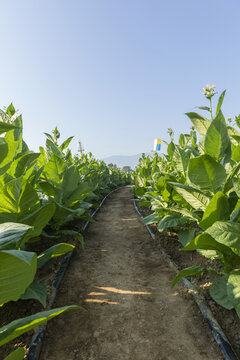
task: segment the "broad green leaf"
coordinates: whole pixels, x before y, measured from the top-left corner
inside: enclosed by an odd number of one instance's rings
[[[171,195],[172,194],[168,191],[168,187],[166,185],[163,190],[162,189],[161,194],[163,198],[166,202],[168,202]]]
[[[73,162],[72,153],[70,149],[67,149],[67,151],[65,157],[65,161],[71,161],[71,164]]]
[[[200,221],[200,217],[195,213],[197,212],[191,211],[185,208],[181,208],[176,206],[174,206],[170,208],[162,208],[162,210],[170,212],[173,212],[181,214],[186,217],[188,217],[198,222]]]
[[[59,199],[59,189],[54,185],[47,181],[40,181],[38,184],[38,185],[41,189],[43,193],[50,197],[53,197],[57,202]]]
[[[141,198],[145,193],[146,192],[146,188],[144,187],[139,186],[139,187],[136,188],[135,187],[134,192],[136,196]]]
[[[5,187],[0,187],[0,212],[12,212],[17,213],[18,211],[18,204],[21,191],[21,179],[15,179],[5,184],[7,185],[3,186]]]
[[[43,168],[41,167],[45,168],[46,163],[47,165],[47,161],[46,154],[44,148],[40,146],[39,149],[40,156],[39,156],[38,160],[38,164],[37,164],[39,168]]]
[[[12,103],[7,107],[7,113],[10,118],[15,114],[15,109]]]
[[[238,177],[233,177],[232,179],[233,189],[236,193],[239,199],[240,195],[240,178]]]
[[[74,245],[63,243],[59,243],[49,248],[39,255],[37,259],[37,267],[40,268],[51,258],[64,255],[65,254],[73,250],[75,247]]]
[[[158,231],[162,232],[163,231],[168,228],[170,228],[181,225],[185,224],[189,219],[180,215],[181,214],[172,213],[174,214],[164,216],[161,220],[158,225]]]
[[[35,253],[23,251],[13,250],[6,251],[0,251],[0,305],[10,301],[17,301],[22,294],[25,290],[32,282],[34,278],[36,272],[37,264],[37,257]]]
[[[226,91],[227,90],[224,90],[219,97],[219,98],[216,110],[216,114],[218,114],[221,109],[221,108],[224,98]]]
[[[24,239],[25,243],[28,239],[41,235],[42,230],[43,230],[53,216],[56,208],[55,204],[51,203],[48,203],[34,212],[27,216],[22,219],[24,223],[33,227],[32,231],[31,229],[25,236]]]
[[[27,300],[32,299],[38,300],[43,306],[45,309],[46,305],[47,295],[47,290],[45,285],[43,284],[32,283],[25,291],[24,294],[22,294],[20,298],[23,300]]]
[[[38,168],[34,166],[34,169],[31,174],[29,178],[28,177],[28,182],[33,186],[35,186],[38,182],[41,175],[44,167]]]
[[[5,222],[7,223],[0,224],[0,250],[8,250],[15,249],[19,248],[21,243],[24,236],[31,227],[27,225],[23,224],[13,223],[9,223]]]
[[[229,301],[233,307],[239,307],[240,303],[240,271],[238,270],[231,272],[229,275],[227,283],[227,293]]]
[[[3,163],[3,162],[6,157],[8,153],[8,145],[4,139],[2,138],[0,138],[0,164]]]
[[[54,138],[56,142],[57,140],[58,138],[59,140],[60,134],[60,133],[57,127],[57,125],[52,132],[54,134]]]
[[[188,243],[186,245],[183,250],[186,251],[191,251],[200,249],[201,250],[215,250],[220,252],[224,254],[228,254],[230,252],[229,251],[228,247],[222,244],[217,241],[207,233],[203,233],[199,235],[194,239]]]
[[[0,109],[0,118],[1,122],[4,122],[11,123],[11,119],[10,118],[6,112]]]
[[[46,152],[47,158],[51,158],[51,156],[55,154],[57,156],[60,158],[64,157],[63,156],[62,152],[58,149],[57,145],[54,144],[51,140],[47,139],[46,140]]]
[[[228,127],[228,134],[231,140],[231,142],[235,145],[239,145],[240,136],[240,132],[234,128],[229,126]]]
[[[78,185],[77,189],[76,189],[69,195],[68,199],[65,200],[65,206],[71,206],[73,202],[78,201],[76,200],[81,201],[85,199],[91,190],[91,186],[87,183],[82,183]]]
[[[43,172],[46,177],[47,180],[58,185],[62,180],[63,174],[64,172],[67,168],[67,166],[63,159],[62,159],[58,156],[54,154],[51,157],[47,163],[45,167]]]
[[[40,154],[38,153],[29,153],[17,159],[12,163],[10,168],[8,171],[8,173],[12,176],[16,178],[23,176],[27,179],[31,174],[34,168],[34,164],[35,165]]]
[[[25,356],[25,349],[23,347],[19,347],[19,348],[9,354],[5,359],[6,360],[23,360]]]
[[[74,136],[72,136],[70,137],[63,142],[60,146],[59,148],[61,152],[62,151],[65,150],[69,145]]]
[[[54,222],[59,226],[63,223],[64,223],[66,218],[70,215],[74,215],[75,218],[75,210],[72,209],[61,205],[57,203],[56,204],[56,209],[53,218]]]
[[[195,235],[195,233],[196,229],[190,229],[186,230],[183,230],[178,233],[178,237],[180,242],[181,242],[182,246],[185,246],[194,239]]]
[[[17,124],[11,123],[0,121],[0,134],[2,134],[11,130],[13,130],[17,128],[19,126],[15,125]]]
[[[240,145],[238,145],[234,147],[232,153],[232,158],[231,156],[232,160],[233,160],[237,162],[239,162],[240,160]]]
[[[38,197],[36,192],[30,184],[26,183],[21,187],[21,179],[14,179],[6,184],[4,187],[0,188],[0,223],[7,222],[20,222],[25,223],[22,220],[22,216],[24,216],[27,212],[31,211],[38,205],[39,201]]]
[[[66,216],[65,218],[60,220],[61,222],[61,226],[65,224],[69,223],[73,221],[81,218],[82,221],[87,220],[91,222],[95,222],[94,221],[88,213],[87,214],[85,208],[79,207],[81,208],[74,209],[76,210],[71,210],[71,213]],[[83,215],[84,213],[84,217]]]
[[[142,219],[142,223],[146,225],[150,224],[157,223],[160,221],[161,217],[161,216],[158,215],[160,214],[154,213]]]
[[[205,148],[205,152],[209,155],[218,160],[222,158],[223,157],[228,145],[228,132],[224,117],[221,111],[219,111],[217,115],[213,120],[208,128],[205,138],[204,146]]]
[[[186,173],[190,157],[190,152],[182,149],[178,146],[175,146],[175,149],[173,155],[173,160],[175,163],[176,169],[180,172],[185,176],[186,176]]]
[[[31,152],[30,152],[28,147],[25,141],[23,140],[22,139],[20,147],[20,151],[17,153],[16,158],[17,159],[22,157],[30,153],[33,153]]]
[[[221,192],[219,190],[213,197],[206,208],[205,212],[204,212],[202,220],[199,224],[200,228],[206,229],[211,226],[214,222],[221,220],[226,220],[228,219],[230,215],[230,211],[227,197]]]
[[[235,223],[220,221],[216,221],[211,227],[206,230],[208,234],[212,236],[216,241],[222,244],[231,248],[240,250],[240,225],[239,223]]]
[[[167,148],[167,152],[170,158],[174,157],[173,156],[173,155],[175,148],[175,144],[171,141]]]
[[[20,114],[12,123],[13,126],[14,124],[14,129],[10,131],[7,132],[5,136],[5,141],[7,142],[8,146],[8,153],[2,164],[1,162],[1,167],[10,162],[16,157],[18,153],[21,153],[22,149],[22,118]]]
[[[216,274],[216,271],[212,269],[208,268],[206,268],[198,266],[192,266],[187,268],[186,268],[182,270],[177,274],[172,283],[172,287],[174,287],[177,283],[178,282],[183,278],[189,276],[197,275],[201,276],[205,273],[212,273]]]
[[[64,204],[65,202],[68,198],[78,187],[79,183],[81,179],[79,174],[75,167],[72,165],[64,172],[63,179],[61,186],[61,199],[58,201],[61,202]]]
[[[191,205],[194,209],[199,210],[199,209],[204,211],[209,202],[209,197],[207,196],[198,189],[193,187],[182,184],[181,183],[169,182],[180,195]]]
[[[48,138],[50,140],[54,143],[55,143],[54,137],[50,134],[45,132],[44,133]]]
[[[190,182],[201,189],[210,191],[214,193],[218,191],[219,189],[224,183],[226,179],[226,172],[223,166],[219,163],[214,160],[211,156],[205,154],[195,158],[190,159],[189,163],[188,172],[188,177]]]
[[[25,213],[35,206],[38,202],[39,204],[39,200],[37,192],[32,185],[30,185],[27,181],[25,184],[21,186],[21,192],[19,198],[18,207],[17,212],[20,212]]]
[[[28,331],[41,324],[46,322],[52,318],[59,315],[67,310],[84,309],[79,306],[72,305],[70,306],[66,306],[42,312],[37,313],[33,315],[23,318],[15,320],[12,322],[0,328],[0,346],[1,346]]]
[[[237,203],[234,209],[231,214],[230,219],[230,221],[234,222],[238,222],[238,221],[240,217],[240,199],[238,199]]]
[[[231,148],[231,142],[229,137],[228,136],[228,141],[225,152],[224,151],[224,155],[222,159],[221,158],[221,163],[224,167],[231,162],[232,151]]]
[[[190,119],[196,129],[199,133],[201,135],[205,136],[208,128],[210,126],[211,122],[211,121],[194,112],[189,112],[191,113],[186,113],[186,114]]]
[[[184,148],[186,144],[186,142],[184,134],[180,134],[179,139],[179,143],[180,147]]]
[[[240,163],[238,163],[232,170],[228,175],[226,180],[223,186],[223,192],[226,194],[232,187],[232,181],[233,177],[237,175],[240,169]]]
[[[211,297],[220,305],[229,310],[230,310],[233,308],[232,303],[228,296],[227,289],[228,274],[224,276],[220,277],[215,280],[214,281],[209,290]]]
[[[39,201],[39,199],[36,190],[28,183],[22,184],[21,178],[17,178],[10,181],[5,184],[5,186],[0,187],[0,212],[13,213],[18,214],[23,213],[29,210],[35,206]],[[18,222],[18,217],[16,217],[15,222]]]

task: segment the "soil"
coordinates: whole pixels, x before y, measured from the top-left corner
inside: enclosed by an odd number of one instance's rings
[[[80,249],[75,250],[70,265],[61,285],[54,306],[56,307],[71,304],[82,305],[85,310],[77,310],[66,313],[50,321],[48,324],[40,360],[139,360],[143,359],[160,360],[208,360],[223,359],[209,329],[192,298],[187,294],[180,283],[172,290],[170,285],[175,273],[169,262],[169,258],[162,250],[160,243],[152,240],[146,228],[142,223],[133,206],[131,188],[127,187],[112,194],[106,201],[96,217],[97,222],[90,225],[85,234],[86,248],[84,252]]]
[[[211,297],[209,293],[209,288],[216,276],[211,274],[205,274],[201,277],[190,277],[191,283],[198,289],[198,293],[201,298],[205,300],[213,315],[223,330],[237,356],[240,358],[240,322],[239,318],[234,310],[228,310],[218,305]],[[206,259],[197,252],[181,252],[182,246],[178,240],[178,237],[176,233],[164,231],[165,232],[158,232],[156,223],[150,226],[150,227],[155,236],[156,240],[158,244],[170,258],[172,263],[174,263],[179,270],[193,265],[205,267],[212,267],[218,270],[222,270],[218,262]],[[145,207],[138,207],[143,216],[151,215],[150,209]]]

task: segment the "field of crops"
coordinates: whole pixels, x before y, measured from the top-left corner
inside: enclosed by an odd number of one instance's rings
[[[32,152],[22,138],[22,119],[11,104],[5,111],[0,110],[0,175],[0,298],[1,314],[7,311],[8,304],[19,300],[36,299],[46,308],[47,290],[45,285],[35,281],[38,273],[51,259],[61,256],[73,250],[75,246],[70,243],[62,243],[61,238],[71,236],[84,248],[84,241],[82,233],[75,230],[71,224],[75,221],[92,221],[91,214],[92,209],[97,208],[102,197],[112,190],[129,182],[129,175],[117,169],[109,168],[104,162],[95,160],[91,154],[73,155],[68,148],[71,141],[71,137],[59,144],[60,133],[57,128],[50,134],[46,134],[46,143],[45,148],[39,147],[39,153]],[[67,306],[36,313],[24,318],[18,318],[0,328],[0,347],[31,329],[68,310],[78,309],[78,306],[66,304]],[[5,359],[23,359],[25,355],[24,347],[19,347]],[[47,238],[52,246],[47,246]],[[41,246],[42,236],[45,240]]]
[[[178,143],[174,142],[174,131],[169,128],[170,141],[167,145],[167,155],[160,156],[156,153],[153,158],[143,156],[135,172],[135,194],[141,200],[140,204],[151,209],[152,213],[144,219],[144,224],[157,224],[158,232],[173,231],[178,234],[178,238],[182,246],[182,251],[196,251],[208,260],[213,266],[203,267],[194,265],[181,270],[173,280],[172,287],[183,277],[198,275],[202,277],[203,273],[214,274],[214,280],[209,290],[211,296],[214,301],[226,309],[234,309],[240,318],[240,184],[239,180],[240,158],[240,117],[225,120],[221,109],[225,94],[225,90],[219,97],[215,111],[213,107],[214,87],[209,85],[204,89],[204,95],[209,104],[198,108],[206,113],[206,117],[194,112],[186,113],[193,125],[189,134],[181,134]]]
[[[11,104],[7,109],[0,111],[0,296],[1,311],[0,347],[43,323],[69,310],[82,310],[78,303],[52,308],[49,304],[49,290],[42,277],[42,273],[56,272],[55,266],[48,266],[58,258],[73,251],[75,247],[84,248],[83,226],[85,222],[93,222],[91,215],[98,207],[104,196],[113,190],[130,183],[134,177],[133,190],[139,205],[150,214],[142,220],[145,225],[153,225],[162,234],[171,235],[180,244],[182,252],[196,252],[205,262],[206,266],[195,264],[182,269],[168,285],[174,287],[182,278],[210,274],[209,293],[214,302],[227,310],[234,310],[240,318],[240,130],[240,117],[225,120],[222,110],[225,90],[219,97],[214,110],[213,101],[216,97],[214,86],[208,85],[204,90],[204,95],[209,104],[198,108],[207,113],[206,117],[194,112],[186,114],[192,123],[190,134],[180,134],[177,144],[174,139],[174,131],[169,129],[170,142],[166,142],[168,154],[160,156],[156,151],[152,157],[143,155],[132,175],[98,161],[90,154],[73,155],[69,147],[72,137],[61,142],[57,126],[50,134],[46,132],[46,144],[36,153],[30,150],[22,137],[22,119]],[[132,212],[134,207],[127,202],[130,190],[126,188],[117,198],[118,204],[112,200],[112,207],[109,212],[116,210],[110,226],[109,215],[95,237],[96,244],[92,241],[94,251],[104,241],[101,235],[105,232],[105,239],[111,249],[116,246],[114,258],[111,254],[107,264],[113,267],[113,274],[126,278],[126,274],[118,271],[121,266],[135,278],[134,285],[138,282],[137,264],[127,271],[127,265],[122,265],[127,258],[132,259],[128,234],[135,246],[141,237],[144,245],[144,235]],[[5,360],[20,360],[25,358],[27,348],[18,344],[15,350],[6,356],[10,348],[4,348]],[[88,255],[88,264],[92,261],[96,270],[94,275],[97,284],[101,271],[105,280],[105,263],[96,265],[100,255]],[[126,291],[103,285],[103,290],[131,294],[153,294],[148,291]],[[34,301],[30,305],[31,311],[22,312],[23,300]],[[120,304],[115,300],[104,299],[103,303]],[[88,302],[101,303],[101,299],[88,299]],[[70,276],[72,282],[77,281],[74,271]],[[141,265],[142,277],[148,271]],[[87,295],[106,295],[102,293],[91,292]],[[159,277],[159,288],[164,285]],[[73,337],[69,330],[69,342]],[[50,350],[46,344],[46,354]],[[158,278],[157,269],[154,276]],[[101,311],[97,316],[103,316]],[[96,250],[105,252],[109,250]]]

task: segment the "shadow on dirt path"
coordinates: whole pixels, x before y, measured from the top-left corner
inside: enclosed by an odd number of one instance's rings
[[[153,242],[145,227],[141,222],[131,201],[132,195],[130,186],[113,193],[103,205],[96,218],[97,222],[90,225],[85,235],[86,251],[76,250],[59,291],[55,306],[62,306],[68,304],[78,304],[83,306],[87,311],[74,311],[66,313],[60,318],[53,319],[48,325],[45,339],[41,356],[41,360],[165,360],[208,360],[223,359],[213,340],[210,331],[204,322],[194,302],[190,298],[182,296],[181,285],[171,290],[170,284],[175,274],[169,266],[167,258]]]

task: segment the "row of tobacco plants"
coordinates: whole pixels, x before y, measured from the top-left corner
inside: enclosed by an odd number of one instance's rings
[[[69,243],[61,243],[61,235],[73,235],[83,246],[83,237],[81,233],[73,230],[68,225],[76,220],[81,221],[90,220],[91,208],[97,205],[102,197],[113,189],[130,182],[129,176],[117,169],[107,167],[106,163],[95,160],[91,155],[73,156],[68,147],[72,138],[72,136],[59,145],[60,135],[56,127],[52,134],[46,134],[46,148],[40,147],[38,154],[30,150],[22,137],[22,119],[11,104],[5,111],[0,110],[0,249],[0,307],[12,301],[16,302],[20,299],[38,299],[45,308],[47,295],[46,288],[43,284],[34,282],[37,271],[53,258],[67,253],[75,247]],[[17,319],[0,328],[0,347],[18,336],[67,310],[80,308],[78,306],[73,305],[45,311],[23,318]],[[35,243],[41,241],[41,233],[46,238],[55,239],[55,245],[48,247],[40,253],[32,251]],[[6,359],[23,359],[25,355],[25,349],[20,347],[10,354]]]
[[[208,264],[212,260],[220,265],[209,267],[191,266],[180,271],[173,281],[173,286],[183,277],[211,273],[215,274],[215,279],[210,288],[210,295],[217,303],[227,309],[235,309],[240,318],[240,180],[239,176],[240,168],[240,117],[225,119],[221,109],[225,94],[225,90],[220,96],[217,102],[215,112],[213,108],[214,86],[208,85],[204,90],[204,94],[210,105],[198,107],[209,116],[202,116],[195,112],[186,113],[193,125],[189,134],[180,134],[178,144],[174,143],[174,136],[173,131],[169,129],[171,140],[167,145],[167,154],[162,156],[156,154],[151,158],[143,155],[135,172],[135,194],[140,200],[140,204],[151,208],[152,214],[143,219],[144,224],[156,223],[160,232],[165,230],[178,232],[178,237],[183,247],[183,251],[196,251],[208,259]]]

